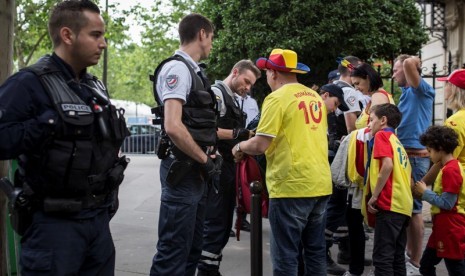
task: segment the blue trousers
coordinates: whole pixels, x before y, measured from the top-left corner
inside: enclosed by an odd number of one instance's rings
[[[162,189],[158,228],[158,236],[157,251],[153,259],[150,275],[165,275],[169,276],[180,275],[194,275],[201,254],[202,246],[202,239],[206,200],[206,185],[200,174],[200,169],[198,164],[194,165],[181,181],[175,185],[169,184],[166,179],[170,167],[174,160],[170,158],[165,158],[160,165],[160,178]]]
[[[92,217],[84,219],[72,219],[65,217],[52,216],[41,211],[37,211],[33,217],[33,222],[22,238],[21,243],[22,247],[20,257],[21,275],[110,275],[114,275],[115,263],[115,250],[109,227],[109,216],[106,209],[103,209]]]
[[[294,276],[298,274],[298,262],[301,246],[303,246],[305,269],[305,275],[326,276],[326,247],[325,242],[326,206],[330,196],[321,196],[323,197],[301,198],[274,198],[270,199],[269,212],[269,218],[271,229],[271,257],[273,265],[273,276]]]
[[[229,240],[229,235],[232,227],[235,204],[235,178],[236,167],[234,162],[229,162],[225,160],[222,165],[221,171],[221,175],[215,179],[210,187],[208,192],[206,213],[203,236],[203,246],[202,255],[198,267],[199,270],[218,270],[222,259],[222,251]]]
[[[333,240],[337,240],[342,242],[348,239],[348,230],[346,217],[347,207],[347,189],[338,189],[333,184],[333,192],[331,196],[327,205],[326,232],[325,230],[326,246],[328,250],[333,244]]]

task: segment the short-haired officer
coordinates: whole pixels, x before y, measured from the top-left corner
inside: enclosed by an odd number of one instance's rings
[[[51,12],[49,20],[49,31],[54,47],[54,54],[44,56],[35,64],[22,70],[11,77],[0,87],[0,160],[18,158],[19,168],[16,172],[15,185],[17,190],[22,191],[18,197],[11,197],[15,203],[11,211],[16,231],[22,235],[20,259],[21,275],[114,275],[115,265],[115,249],[109,227],[110,216],[114,213],[117,200],[116,191],[122,180],[127,161],[124,157],[118,158],[119,149],[123,140],[129,133],[126,127],[123,112],[111,105],[105,87],[98,79],[86,72],[87,67],[97,64],[103,51],[107,46],[104,36],[105,25],[98,7],[92,1],[70,0],[57,3]]]

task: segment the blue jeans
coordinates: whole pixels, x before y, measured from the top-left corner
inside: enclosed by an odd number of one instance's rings
[[[428,172],[430,165],[430,161],[429,157],[409,157],[409,161],[411,165],[412,169],[412,177],[414,181],[414,183],[417,181],[421,180],[424,175]],[[413,213],[416,214],[420,214],[422,211],[422,200],[420,199],[415,199],[414,197]]]
[[[196,163],[182,180],[174,186],[166,182],[166,178],[171,164],[174,160],[170,158],[166,158],[161,161],[160,170],[160,178],[162,189],[158,229],[158,235],[157,252],[153,259],[150,275],[185,275],[194,276],[198,261],[200,257],[202,248],[202,240],[206,201],[206,185],[200,175],[200,168]]]
[[[269,218],[271,229],[271,257],[273,265],[273,276],[296,276],[298,272],[299,244],[303,245],[305,268],[305,275],[326,276],[326,247],[325,242],[326,206],[330,196],[321,196],[323,197],[303,198],[271,198],[269,204]]]

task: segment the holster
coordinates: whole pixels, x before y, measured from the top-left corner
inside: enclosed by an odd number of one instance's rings
[[[174,160],[169,169],[166,180],[169,184],[174,186],[178,184],[185,176],[191,169],[193,165],[193,161],[192,159],[180,161],[181,160],[175,159],[177,160]]]
[[[156,155],[157,153],[158,158],[162,160],[169,156],[170,145],[170,141],[167,135],[166,134],[162,134],[161,138],[158,145],[157,146],[157,150]]]
[[[3,191],[9,200],[9,209],[10,219],[11,225],[15,232],[22,236],[32,223],[32,218],[33,212],[31,204],[27,196],[25,196],[22,188],[15,187],[7,178],[2,178],[0,181],[0,190]]]
[[[109,171],[107,181],[107,187],[109,191],[112,191],[119,187],[119,186],[122,182],[124,178],[124,172],[128,165],[130,161],[126,156],[121,156],[118,160],[114,167]]]
[[[10,207],[10,222],[12,227],[15,232],[21,236],[23,236],[32,223],[33,209],[32,211],[31,205],[27,207],[18,209],[11,209]]]

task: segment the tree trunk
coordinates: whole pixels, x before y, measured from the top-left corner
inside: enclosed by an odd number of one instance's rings
[[[13,64],[13,36],[14,24],[15,4],[15,0],[0,0],[0,84],[3,83],[12,72]],[[5,195],[0,191],[0,276],[6,275],[7,247],[6,233],[7,207],[7,200]],[[8,161],[0,161],[0,177],[6,176],[8,172]]]

